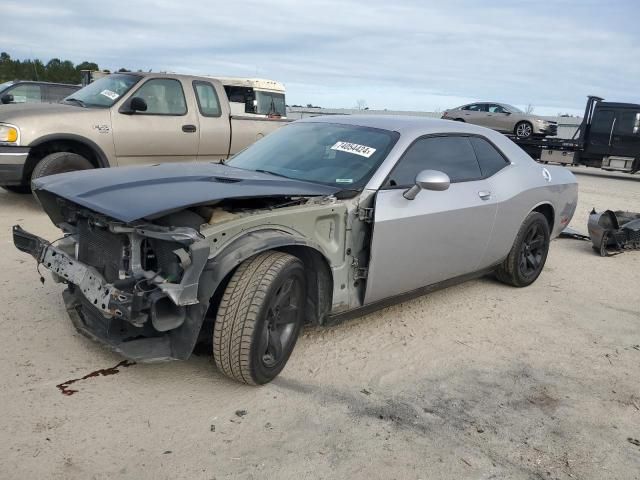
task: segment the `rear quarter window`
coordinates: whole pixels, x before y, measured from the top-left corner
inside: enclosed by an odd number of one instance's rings
[[[490,143],[485,139],[478,137],[470,137],[469,140],[475,152],[483,177],[488,177],[493,175],[508,165],[509,163],[505,157]]]

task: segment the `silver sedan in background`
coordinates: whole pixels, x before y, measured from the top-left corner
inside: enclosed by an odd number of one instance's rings
[[[526,113],[514,106],[502,103],[479,102],[461,106],[443,112],[442,118],[457,121],[470,123],[490,128],[503,133],[513,134],[521,138],[528,138],[534,136],[553,136],[557,134],[557,123],[536,115]]]

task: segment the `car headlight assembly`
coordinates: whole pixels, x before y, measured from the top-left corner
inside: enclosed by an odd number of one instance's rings
[[[546,124],[549,123],[545,120],[541,119],[536,119],[536,123],[537,122],[541,124]]]
[[[4,124],[0,124],[0,144],[11,145],[18,145],[19,143],[20,133],[18,128],[12,125]]]

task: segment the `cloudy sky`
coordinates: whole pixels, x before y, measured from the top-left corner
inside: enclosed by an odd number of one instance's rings
[[[224,1],[106,0],[99,2],[80,0],[3,0],[0,36],[0,48],[16,58],[69,59],[77,63],[84,60],[95,61],[102,67],[273,78],[286,83],[288,104],[311,103],[325,107],[352,107],[362,98],[370,108],[413,110],[443,109],[476,100],[495,100],[523,106],[531,104],[539,114],[581,113],[587,94],[596,94],[611,100],[640,102],[640,2],[636,0],[556,0],[552,2],[525,0],[394,0],[316,0]]]

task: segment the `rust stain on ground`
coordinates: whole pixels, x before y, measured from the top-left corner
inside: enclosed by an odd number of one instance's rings
[[[101,369],[94,371],[82,377],[70,380],[57,385],[56,387],[60,390],[63,395],[69,396],[74,394],[79,391],[69,388],[69,386],[79,381],[101,376],[107,376],[114,375],[120,372],[119,367],[128,367],[136,364],[134,361],[124,360],[114,366],[109,368]]]

